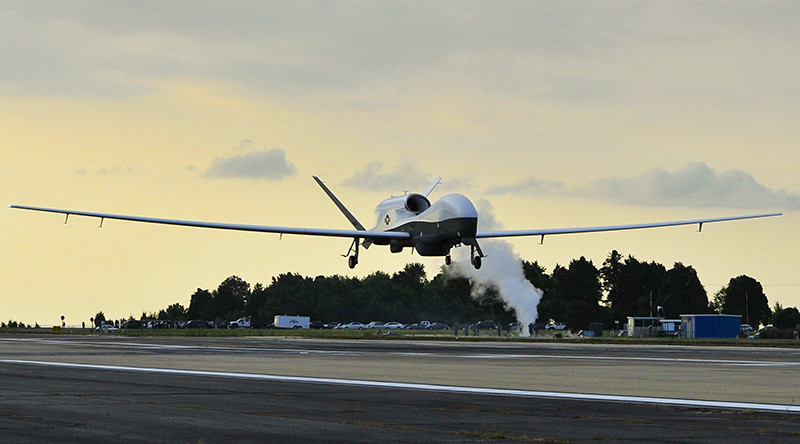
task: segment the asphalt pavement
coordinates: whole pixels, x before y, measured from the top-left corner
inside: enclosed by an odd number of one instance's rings
[[[105,440],[128,442],[543,442],[637,442],[792,442],[800,438],[800,414],[793,404],[800,396],[796,382],[800,363],[798,351],[779,349],[578,345],[558,343],[532,344],[473,344],[391,341],[334,341],[257,338],[137,338],[113,336],[0,336],[0,434],[2,442],[99,442]]]

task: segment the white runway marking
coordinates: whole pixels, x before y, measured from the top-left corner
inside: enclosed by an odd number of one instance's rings
[[[242,353],[263,352],[289,354],[316,354],[339,355],[356,355],[363,354],[363,352],[353,351],[319,350],[290,348],[241,347],[232,347],[201,345],[185,345],[145,343],[122,341],[114,343],[106,341],[100,342],[78,341],[72,340],[68,341],[52,339],[30,338],[0,338],[0,342],[32,342],[62,346],[66,345],[80,347],[134,350],[157,350],[211,352]]]
[[[408,383],[330,378],[290,376],[242,373],[138,367],[84,364],[21,360],[0,360],[1,363],[98,370],[210,377],[217,377],[256,380],[302,383],[329,384],[347,386],[385,388],[471,394],[567,399],[576,400],[621,402],[715,408],[757,410],[781,412],[800,413],[800,406],[773,404],[668,398],[576,393],[471,387],[428,384]]]
[[[799,366],[800,362],[731,360],[721,359],[704,359],[647,357],[625,357],[603,356],[582,356],[531,354],[510,354],[506,355],[500,354],[495,355],[462,355],[461,358],[478,359],[536,359],[582,360],[609,361],[654,362],[661,363],[695,363],[736,366],[774,367],[793,366]]]

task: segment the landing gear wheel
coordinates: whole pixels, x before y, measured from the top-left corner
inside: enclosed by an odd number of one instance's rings
[[[349,256],[348,259],[348,264],[350,269],[354,269],[358,262],[358,260],[356,256]]]
[[[478,244],[475,239],[471,239],[467,244],[470,245],[471,249],[470,256],[471,254],[471,262],[474,268],[477,270],[481,268],[482,261],[482,257],[485,257]]]
[[[472,260],[473,265],[476,270],[480,269],[482,264],[482,261],[480,256],[474,256]]]
[[[450,254],[447,254],[445,257],[445,265],[450,266],[452,262],[452,259]]]

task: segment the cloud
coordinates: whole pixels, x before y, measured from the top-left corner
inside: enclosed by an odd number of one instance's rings
[[[794,4],[746,2],[736,8],[721,6],[683,6],[657,4],[636,8],[595,3],[533,2],[381,2],[328,5],[312,2],[193,2],[190,9],[180,2],[149,2],[133,8],[123,2],[91,2],[76,8],[69,2],[7,2],[0,14],[0,52],[5,63],[0,72],[0,90],[38,94],[95,94],[114,97],[123,94],[147,94],[155,81],[187,77],[211,78],[242,85],[244,90],[277,93],[284,91],[330,93],[335,97],[365,90],[370,97],[380,90],[421,85],[463,93],[465,85],[476,91],[501,90],[513,98],[528,92],[548,98],[587,100],[651,90],[654,79],[680,86],[687,83],[680,76],[664,74],[664,60],[702,49],[699,71],[721,66],[741,68],[742,41],[761,49],[775,43],[792,49],[797,43]],[[794,70],[768,70],[771,55],[781,51],[749,53],[748,74],[770,81],[776,93],[794,85]],[[702,78],[702,87],[718,86],[723,78],[707,75]],[[708,41],[722,45],[709,58]],[[716,88],[729,94],[732,86],[727,81]],[[647,76],[654,65],[661,76]],[[726,41],[727,29],[735,37]]]
[[[718,172],[702,162],[687,164],[683,169],[673,172],[662,169],[654,169],[634,177],[605,178],[591,183],[577,190],[576,194],[627,204],[651,206],[720,207],[743,208],[775,208],[787,210],[800,210],[800,194],[784,190],[771,189],[760,183],[750,174],[738,169],[722,172]]]
[[[379,191],[400,191],[413,186],[415,191],[420,191],[434,178],[423,171],[411,161],[392,171],[385,171],[383,162],[371,162],[362,168],[356,171],[352,177],[343,181],[342,185],[358,189],[365,189]]]
[[[593,198],[628,205],[670,207],[724,207],[746,209],[776,209],[789,211],[800,209],[800,194],[782,189],[772,189],[759,182],[750,173],[737,169],[721,172],[716,171],[703,162],[690,163],[676,172],[658,168],[633,177],[609,177],[576,186],[566,185],[560,182],[543,180],[535,177],[506,185],[500,184],[493,185],[486,190],[490,194],[527,194],[543,196]]]
[[[207,170],[203,172],[203,176],[209,178],[242,178],[255,179],[278,180],[293,175],[296,171],[296,167],[286,160],[285,152],[277,147],[268,150],[252,151],[240,154],[235,153],[225,157],[215,159]]]
[[[81,176],[92,175],[100,176],[117,174],[121,174],[130,173],[134,171],[134,167],[128,166],[123,167],[121,166],[113,166],[115,167],[102,168],[94,170],[91,170],[83,168],[75,170],[75,173]]]
[[[496,184],[489,187],[486,193],[493,194],[525,194],[548,195],[557,195],[563,193],[564,184],[557,181],[548,181],[532,177],[516,183],[505,185],[500,185]]]

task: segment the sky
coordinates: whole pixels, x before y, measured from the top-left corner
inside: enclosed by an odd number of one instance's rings
[[[582,255],[599,267],[612,250],[670,267],[677,261],[694,267],[710,298],[732,278],[744,274],[761,282],[771,305],[800,306],[800,238],[796,235],[800,220],[800,83],[800,4],[791,1],[661,2],[462,1],[125,2],[24,0],[0,3],[0,202],[182,219],[305,227],[350,228],[349,223],[310,177],[318,174],[365,226],[373,226],[373,207],[387,196],[422,190],[437,176],[444,178],[430,198],[454,192],[469,196],[485,215],[508,229],[568,227],[663,221],[780,211],[783,217],[697,226],[626,232],[556,236],[510,240],[520,257],[552,269]],[[157,311],[177,302],[187,306],[196,288],[214,289],[229,275],[267,284],[280,273],[364,276],[379,270],[392,274],[410,262],[422,262],[432,278],[444,261],[375,247],[361,253],[359,267],[351,272],[343,256],[350,243],[345,239],[217,231],[113,221],[70,217],[2,208],[0,212],[0,319],[29,323],[78,325],[100,311],[115,319]]]

